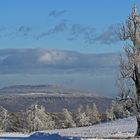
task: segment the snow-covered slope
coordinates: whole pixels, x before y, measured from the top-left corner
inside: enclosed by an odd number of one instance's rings
[[[136,122],[136,118],[134,117],[128,117],[130,118],[116,120],[116,121],[106,123],[102,123],[95,125],[87,127],[75,128],[64,129],[58,130],[48,131],[46,132],[53,133],[57,133],[64,136],[70,136],[85,137],[89,137],[87,138],[94,137],[98,138],[119,137],[133,137],[135,134],[137,126]]]
[[[112,122],[105,123],[101,123],[93,126],[77,128],[62,129],[58,130],[43,131],[40,133],[42,137],[42,134],[46,134],[41,138],[44,140],[44,139],[47,140],[48,135],[45,133],[55,134],[59,134],[58,138],[60,136],[62,136],[64,138],[63,136],[67,136],[64,140],[68,139],[79,140],[92,140],[98,138],[96,139],[105,138],[124,138],[133,137],[136,131],[137,124],[136,123],[136,118],[134,117],[129,117],[129,118],[117,120]],[[2,133],[4,134],[0,134],[0,140],[3,138],[6,140],[8,140],[8,137],[12,137],[10,139],[16,137],[14,138],[18,138],[18,140],[20,140],[24,138],[25,140],[28,139],[32,140],[34,139],[38,139],[38,135],[34,134],[34,133],[30,135],[25,135],[18,133],[10,133],[12,134],[6,133]],[[53,137],[53,140],[59,140],[55,137]],[[40,137],[39,139],[41,140],[40,134],[39,136]]]

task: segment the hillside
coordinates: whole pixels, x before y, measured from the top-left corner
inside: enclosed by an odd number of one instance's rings
[[[84,92],[83,93],[79,91],[75,90],[71,90],[61,86],[47,85],[42,85],[34,86],[28,85],[30,86],[26,86],[20,85],[22,86],[17,86],[7,87],[0,89],[0,105],[12,112],[16,112],[19,111],[24,110],[32,104],[37,103],[42,105],[46,107],[46,110],[50,112],[58,112],[62,110],[62,108],[67,108],[71,111],[73,111],[81,105],[85,106],[87,105],[91,106],[94,102],[96,104],[100,112],[102,112],[106,110],[110,104],[111,103],[111,99],[110,98],[102,97]]]

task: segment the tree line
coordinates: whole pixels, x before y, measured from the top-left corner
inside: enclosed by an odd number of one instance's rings
[[[129,117],[127,116],[133,115],[134,110],[132,106],[133,106],[131,100],[128,102],[122,102],[112,101],[112,103],[110,107],[106,112],[102,113],[99,112],[95,104],[93,104],[90,108],[88,105],[84,107],[83,106],[79,106],[74,112],[70,112],[67,108],[63,108],[61,112],[53,112],[51,113],[46,111],[45,107],[41,105],[36,104],[32,105],[24,111],[20,112],[9,112],[4,108],[1,105],[0,110],[0,131],[5,132],[24,132],[24,133],[42,130],[61,129],[65,128],[78,127],[89,126],[102,122],[111,121],[120,118]]]

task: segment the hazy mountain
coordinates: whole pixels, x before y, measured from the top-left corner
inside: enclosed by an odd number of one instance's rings
[[[67,89],[66,87],[55,85],[39,85],[35,86],[29,85],[19,85],[17,86],[6,87],[1,89],[0,90],[0,105],[12,112],[20,111],[24,110],[30,106],[31,105],[35,103],[41,104],[41,105],[45,106],[47,111],[52,112],[56,112],[60,111],[64,108],[68,108],[69,110],[73,111],[81,105],[83,105],[85,108],[86,106],[87,105],[92,106],[93,103],[95,103],[100,111],[105,111],[109,106],[111,102],[111,99],[109,98],[103,97],[88,93],[89,92],[82,92],[72,89]]]
[[[57,94],[55,93],[62,94],[73,94],[71,93],[80,94],[78,93],[82,94],[81,93],[85,94],[84,93],[83,91],[79,91],[74,89],[67,88],[62,85],[13,85],[15,86],[10,86],[4,87],[0,89],[0,95],[11,95],[24,94],[22,93],[29,95],[30,93],[34,93],[41,94],[41,93],[46,94],[44,93],[49,94]]]

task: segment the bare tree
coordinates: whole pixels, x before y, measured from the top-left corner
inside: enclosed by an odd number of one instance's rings
[[[136,136],[140,136],[140,16],[138,12],[138,9],[136,5],[134,5],[131,13],[128,17],[125,23],[126,24],[121,25],[120,29],[119,27],[119,32],[118,34],[121,40],[126,41],[127,41],[127,44],[124,50],[125,50],[125,56],[121,56],[120,63],[120,80],[122,80],[127,83],[128,88],[126,93],[127,94],[131,93],[128,85],[131,83],[133,87],[132,89],[136,89],[134,91],[134,100],[136,108],[136,115],[138,127],[137,128]],[[122,98],[127,98],[130,96],[128,95],[122,94]]]

